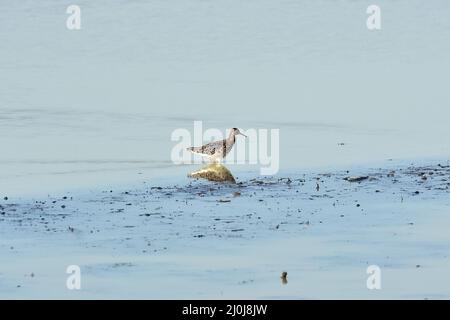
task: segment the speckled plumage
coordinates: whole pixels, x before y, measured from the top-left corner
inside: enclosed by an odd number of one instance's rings
[[[211,142],[199,147],[191,147],[186,149],[194,153],[200,154],[208,158],[213,161],[219,161],[225,157],[230,152],[234,145],[236,141],[236,135],[244,135],[237,128],[233,128],[230,133],[229,137],[223,140]]]

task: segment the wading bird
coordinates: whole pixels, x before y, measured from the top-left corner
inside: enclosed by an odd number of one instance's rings
[[[225,158],[235,144],[237,135],[241,135],[247,138],[247,136],[240,132],[238,128],[232,128],[232,129],[228,138],[220,141],[215,141],[204,145],[199,147],[193,147],[187,148],[187,150],[201,155],[207,158],[212,162],[220,162],[221,159]]]

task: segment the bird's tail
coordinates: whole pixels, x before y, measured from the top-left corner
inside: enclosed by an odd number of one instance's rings
[[[187,148],[186,149],[186,150],[194,153],[200,153],[201,151],[201,147],[189,147]]]

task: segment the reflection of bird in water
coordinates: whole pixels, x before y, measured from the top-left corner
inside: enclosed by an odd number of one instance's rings
[[[187,148],[187,150],[201,155],[207,157],[210,161],[214,162],[218,162],[222,159],[225,158],[235,144],[237,135],[241,135],[246,136],[240,132],[238,128],[233,128],[230,133],[229,138],[219,141],[212,142],[199,147],[193,147]]]
[[[201,178],[206,179],[210,181],[223,182],[227,182],[236,183],[235,179],[230,171],[223,165],[219,163],[212,163],[196,171],[189,174],[188,177],[195,178]]]
[[[284,283],[284,285],[288,283],[287,278],[287,272],[283,271],[285,272],[282,272],[281,279],[283,285]]]

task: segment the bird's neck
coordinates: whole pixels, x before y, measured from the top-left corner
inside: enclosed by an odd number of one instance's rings
[[[227,140],[228,140],[228,143],[235,143],[235,136],[234,132],[231,132]]]

